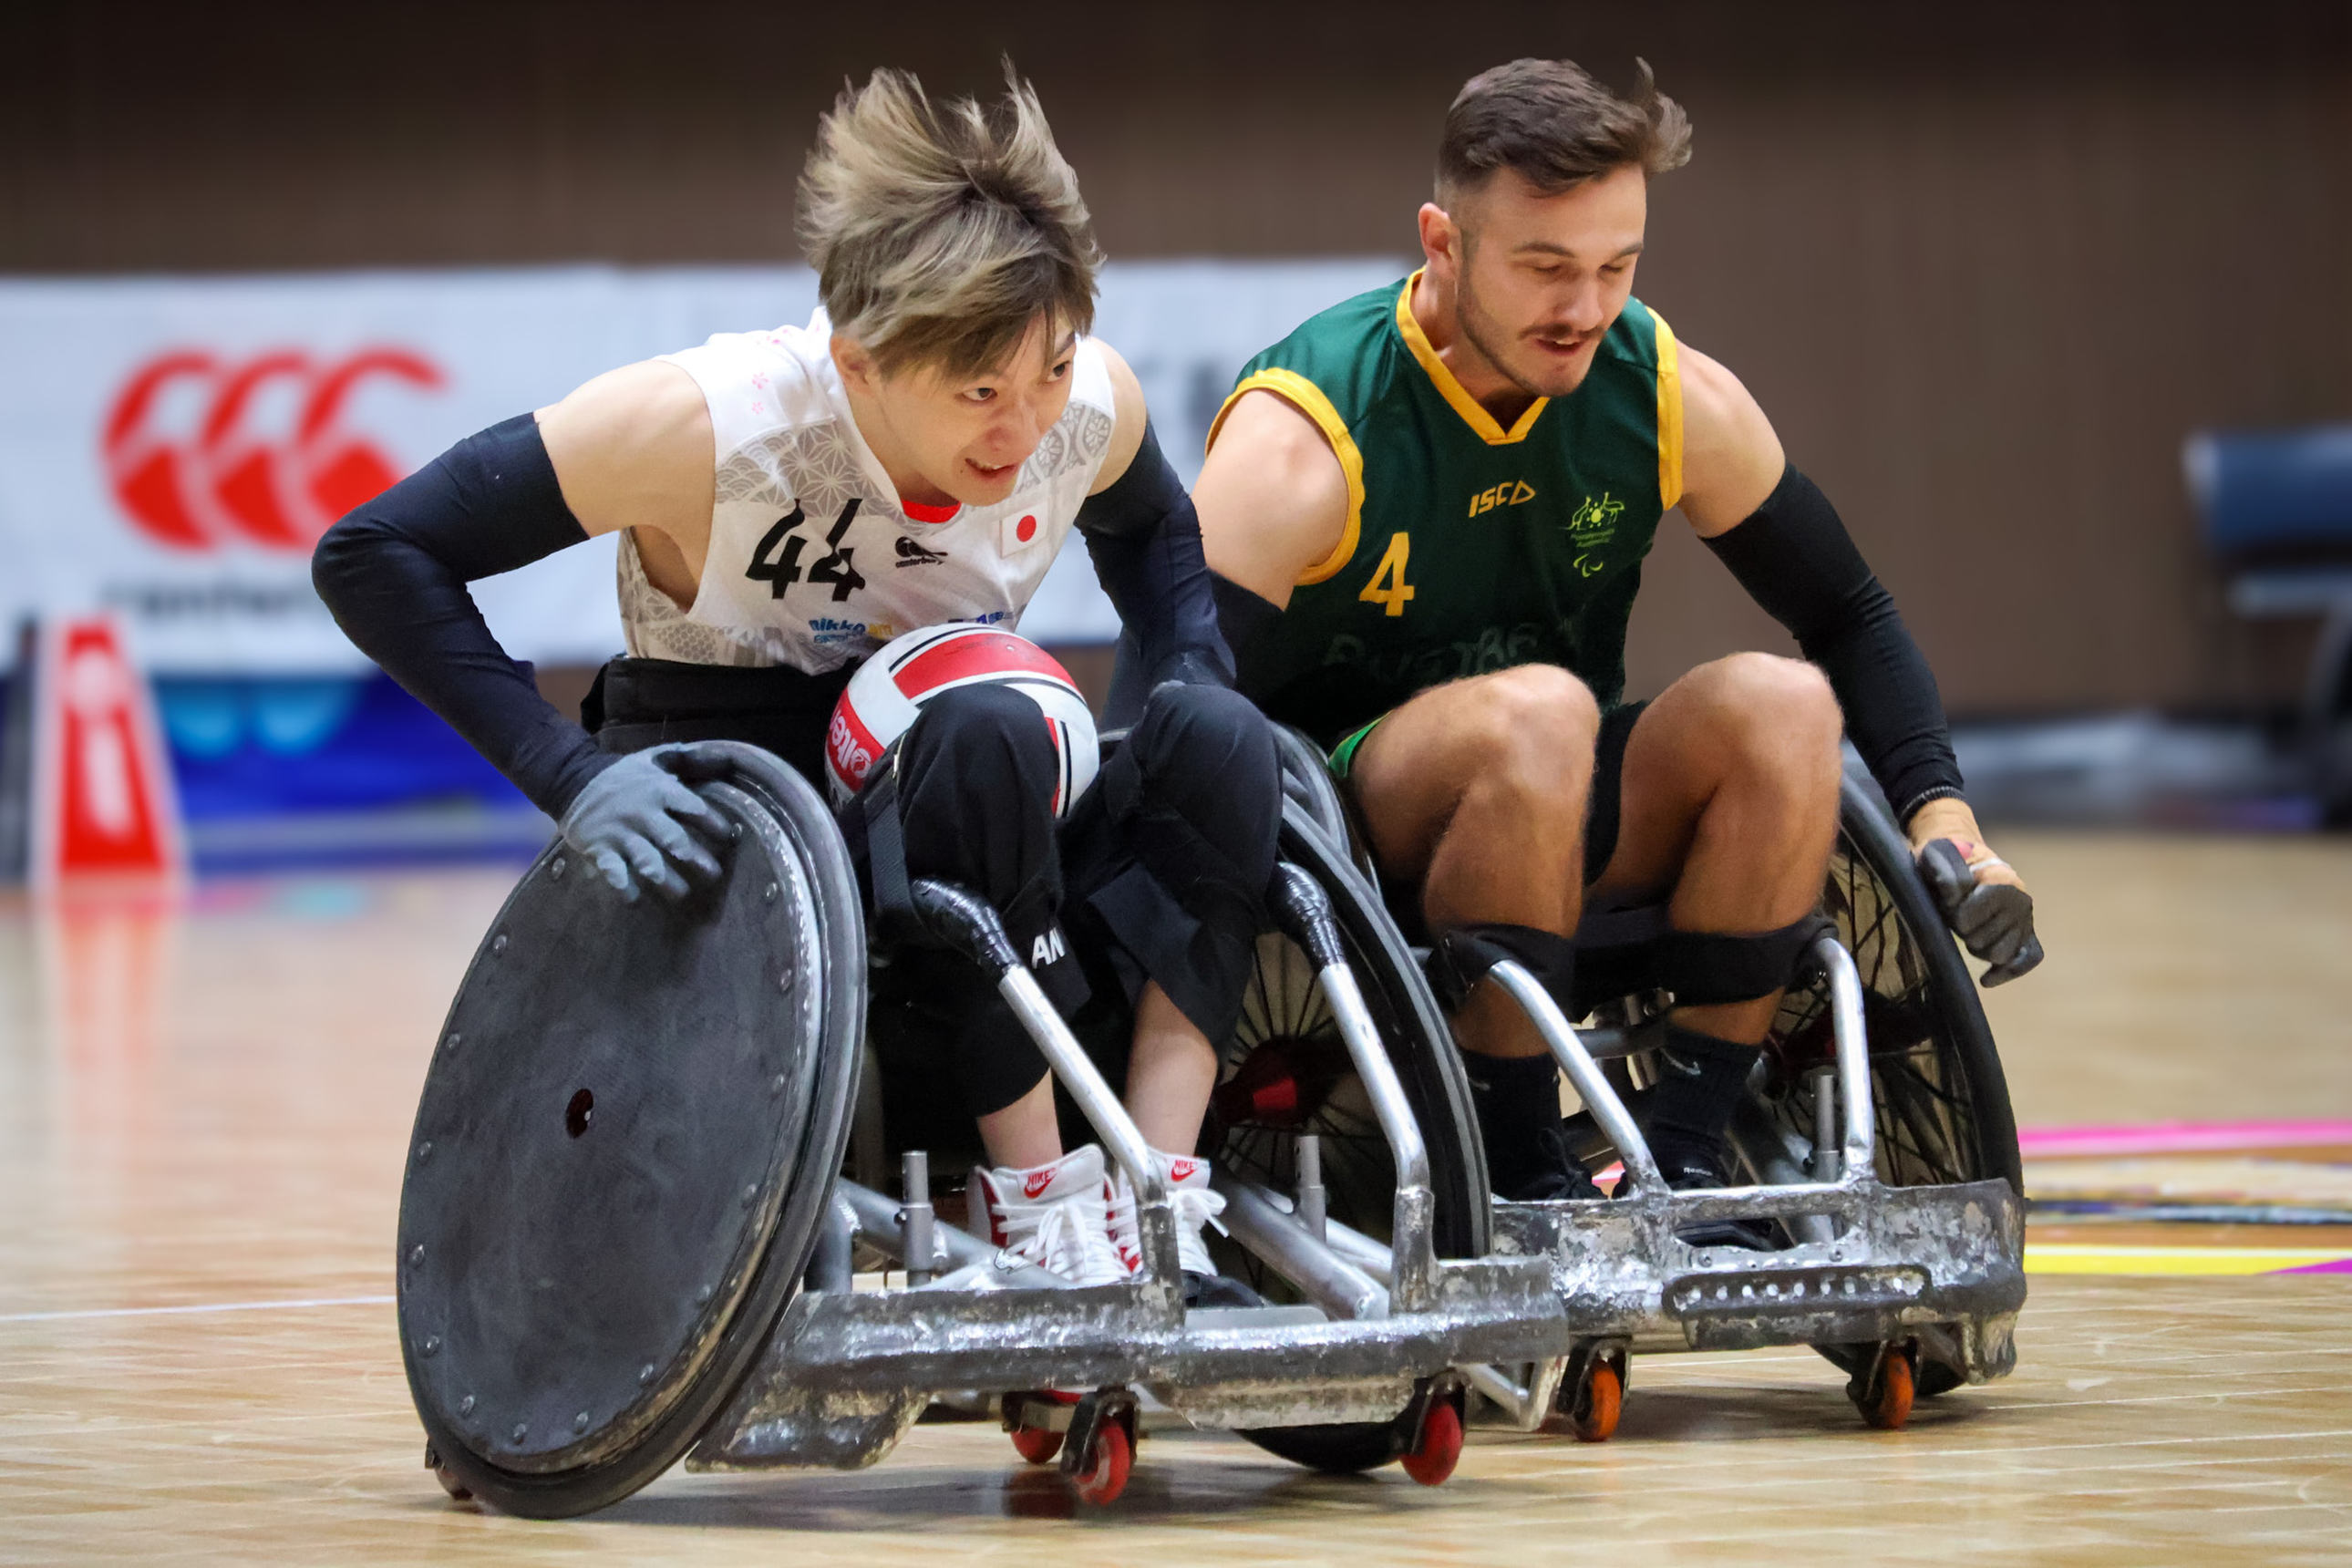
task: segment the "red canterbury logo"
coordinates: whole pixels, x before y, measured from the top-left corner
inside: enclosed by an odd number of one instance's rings
[[[296,351],[274,352],[237,364],[194,350],[165,353],[140,367],[126,382],[107,419],[103,445],[110,482],[120,503],[142,531],[163,544],[205,552],[236,540],[277,551],[306,552],[337,518],[395,483],[406,471],[379,447],[341,427],[341,417],[351,396],[371,379],[390,378],[420,389],[438,390],[446,380],[440,368],[416,353],[395,348],[371,348],[334,362],[318,362]]]

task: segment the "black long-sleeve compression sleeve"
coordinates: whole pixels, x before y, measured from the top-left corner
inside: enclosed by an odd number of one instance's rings
[[[1140,446],[1124,474],[1108,489],[1087,500],[1076,517],[1102,585],[1137,644],[1149,688],[1171,679],[1231,687],[1234,679],[1234,661],[1221,632],[1194,505],[1166,458],[1148,421]]]
[[[542,699],[527,673],[500,648],[467,589],[467,583],[521,567],[587,538],[565,502],[534,418],[526,413],[474,435],[337,522],[320,541],[313,557],[313,584],[350,639],[476,748],[541,809],[560,819],[580,789],[609,762],[583,730]]]
[[[1843,710],[1849,734],[1903,823],[1930,799],[1962,795],[1963,784],[1934,676],[1891,597],[1865,563],[1830,502],[1818,487],[1790,464],[1766,501],[1748,519],[1706,542],[1758,603],[1795,637],[1806,658],[1824,669]]]

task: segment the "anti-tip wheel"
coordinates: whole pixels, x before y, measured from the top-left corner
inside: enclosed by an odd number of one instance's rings
[[[1401,1466],[1414,1481],[1431,1488],[1444,1483],[1454,1474],[1464,1447],[1464,1429],[1460,1411],[1450,1399],[1432,1403],[1412,1447],[1401,1457]]]
[[[1124,1425],[1117,1421],[1105,1421],[1099,1425],[1091,1442],[1087,1464],[1071,1479],[1077,1498],[1090,1504],[1106,1505],[1115,1500],[1124,1490],[1132,1465],[1132,1446]]]
[[[458,1502],[470,1502],[475,1500],[474,1494],[455,1471],[443,1462],[437,1450],[428,1443],[425,1452],[425,1467],[433,1473],[436,1480],[452,1500]]]
[[[1871,1427],[1888,1431],[1903,1428],[1912,1410],[1916,1385],[1912,1350],[1906,1345],[1886,1345],[1865,1373],[1849,1384],[1848,1394]]]
[[[1622,1411],[1623,1385],[1616,1367],[1607,1360],[1595,1360],[1579,1383],[1568,1413],[1573,1435],[1580,1442],[1599,1443],[1608,1441],[1616,1431]]]

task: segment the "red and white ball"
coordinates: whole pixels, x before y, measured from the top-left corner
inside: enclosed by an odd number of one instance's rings
[[[1062,817],[1093,780],[1098,764],[1098,742],[1093,718],[1078,688],[1064,668],[1038,646],[1007,630],[969,623],[949,623],[901,635],[873,655],[856,670],[834,710],[826,742],[827,774],[836,802],[855,796],[887,747],[906,731],[927,703],[947,690],[983,684],[1011,686],[1034,700],[1054,742],[1058,765],[1053,812]]]

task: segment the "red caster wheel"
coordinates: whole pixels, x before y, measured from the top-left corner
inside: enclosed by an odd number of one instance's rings
[[[1103,1506],[1113,1501],[1124,1491],[1132,1466],[1132,1446],[1124,1425],[1115,1420],[1107,1420],[1098,1425],[1090,1444],[1087,1464],[1071,1475],[1072,1486],[1082,1501]]]
[[[444,1463],[435,1448],[429,1443],[425,1453],[425,1465],[451,1499],[459,1502],[474,1501],[474,1495],[454,1470]]]
[[[1059,1453],[1064,1444],[1064,1433],[1024,1426],[1013,1428],[1010,1435],[1013,1445],[1023,1458],[1032,1465],[1042,1466],[1052,1462]]]
[[[1912,1350],[1908,1345],[1884,1345],[1866,1373],[1848,1384],[1848,1394],[1871,1427],[1882,1430],[1896,1430],[1904,1426],[1911,1412],[1916,1390]]]
[[[1448,1479],[1458,1464],[1464,1443],[1464,1429],[1460,1411],[1452,1400],[1436,1400],[1430,1405],[1413,1446],[1401,1457],[1400,1464],[1412,1479],[1424,1486],[1439,1486]]]
[[[1622,1411],[1623,1385],[1616,1366],[1607,1360],[1594,1360],[1579,1383],[1568,1413],[1573,1434],[1580,1442],[1599,1443],[1608,1441],[1616,1431]]]

